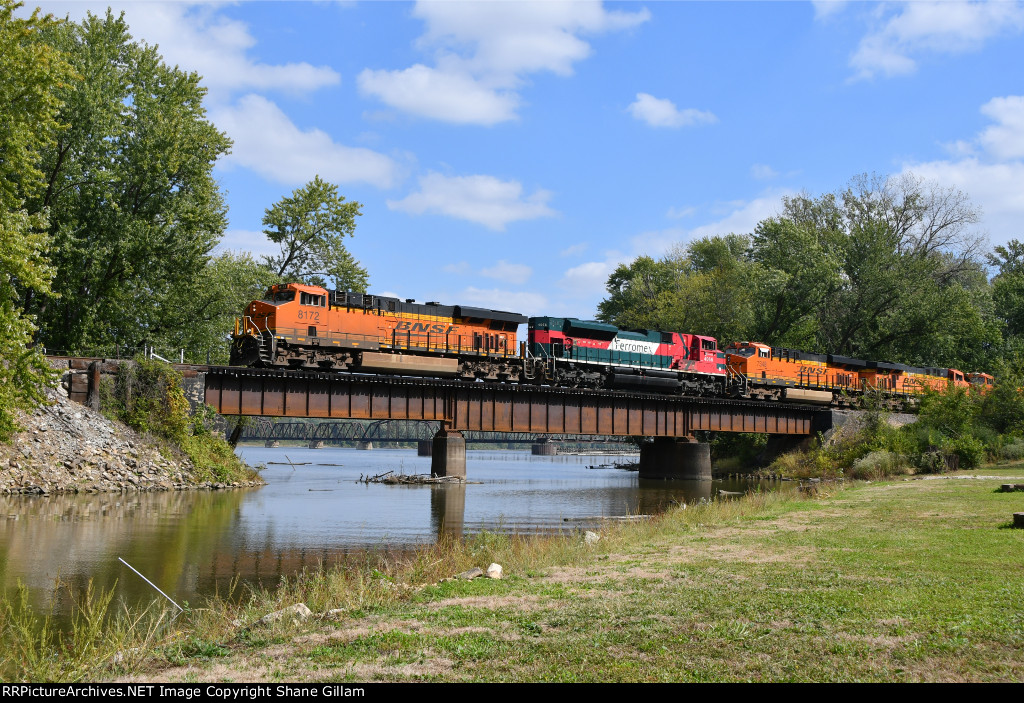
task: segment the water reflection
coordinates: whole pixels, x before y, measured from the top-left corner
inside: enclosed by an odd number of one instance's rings
[[[446,484],[429,486],[430,494],[431,522],[433,532],[439,537],[461,538],[463,534],[466,494],[466,486],[462,484]]]
[[[226,591],[232,582],[271,585],[304,569],[334,564],[372,550],[404,550],[442,537],[461,537],[487,528],[525,533],[574,530],[608,516],[657,513],[674,504],[712,499],[718,489],[745,491],[746,485],[691,481],[638,481],[636,473],[613,469],[594,470],[587,467],[609,461],[607,457],[579,456],[535,457],[524,451],[469,451],[469,485],[399,486],[357,483],[359,476],[385,472],[429,473],[430,459],[408,450],[355,450],[245,447],[240,451],[250,463],[268,462],[266,487],[248,490],[139,494],[0,497],[0,587],[10,594],[22,581],[36,605],[52,602],[57,613],[67,610],[67,592],[53,593],[57,576],[75,592],[83,591],[90,579],[100,588],[113,588],[117,597],[132,604],[156,601],[161,597],[117,560],[123,558],[178,602],[199,600],[203,594]]]

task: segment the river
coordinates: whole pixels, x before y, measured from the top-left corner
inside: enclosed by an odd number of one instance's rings
[[[218,590],[223,593],[232,580],[270,585],[305,568],[338,563],[354,552],[376,549],[405,550],[437,539],[440,534],[459,536],[487,529],[520,533],[572,531],[600,524],[599,517],[657,513],[672,504],[712,498],[719,490],[742,491],[751,487],[748,482],[639,481],[636,472],[591,466],[636,461],[637,457],[580,455],[532,456],[528,451],[467,451],[468,485],[409,486],[359,483],[360,476],[393,471],[406,474],[429,473],[431,460],[407,449],[357,449],[243,446],[237,451],[250,465],[266,464],[262,474],[269,484],[261,488],[218,491],[0,497],[0,585],[9,597],[23,583],[33,606],[51,606],[58,618],[69,610],[69,592],[81,592],[91,580],[95,587],[116,589],[116,597],[130,604],[148,603],[160,596],[118,560],[124,559],[176,601],[195,603]],[[65,587],[54,588],[58,577]]]

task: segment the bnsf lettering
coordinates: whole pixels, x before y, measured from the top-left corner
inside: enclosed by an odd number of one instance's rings
[[[455,330],[455,326],[451,325],[422,323],[414,323],[407,321],[402,321],[397,323],[395,329],[399,331],[407,331],[417,333],[444,334],[449,334]]]

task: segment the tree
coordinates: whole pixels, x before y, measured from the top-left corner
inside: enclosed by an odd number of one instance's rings
[[[907,175],[891,178],[864,175],[854,179],[844,191],[815,198],[804,195],[784,199],[782,216],[758,225],[767,236],[756,238],[752,258],[787,276],[782,310],[789,313],[786,325],[806,324],[815,334],[811,349],[874,359],[896,359],[912,363],[959,364],[978,356],[978,350],[993,342],[994,327],[984,319],[986,289],[978,280],[981,240],[971,229],[980,215],[965,194]],[[797,233],[800,247],[784,246],[788,253],[782,257],[769,253],[785,238]],[[778,338],[788,336],[784,325],[763,331]],[[968,340],[973,349],[956,348],[951,339]]]
[[[607,286],[610,296],[599,304],[598,319],[626,328],[645,328],[697,333],[723,339],[745,338],[750,329],[753,315],[751,282],[756,270],[747,257],[749,237],[733,234],[699,239],[684,247],[678,246],[667,256],[657,261],[649,257],[639,257],[628,265],[621,265],[610,275]]]
[[[599,304],[597,319],[609,323],[628,328],[657,328],[660,324],[660,311],[666,297],[680,274],[677,261],[668,258],[657,261],[647,256],[641,256],[629,264],[620,264],[609,277],[606,288],[610,296]]]
[[[43,390],[53,376],[38,348],[31,347],[36,329],[32,318],[21,309],[20,301],[27,291],[48,293],[53,275],[47,256],[46,212],[31,214],[25,208],[25,199],[40,190],[43,184],[39,168],[40,152],[61,128],[56,116],[60,103],[56,92],[70,77],[70,69],[59,53],[40,40],[42,33],[55,25],[53,20],[35,12],[27,19],[16,19],[13,13],[21,4],[0,0],[0,440],[7,440],[17,428],[13,411],[44,401]]]
[[[338,187],[317,177],[267,209],[263,220],[264,232],[270,240],[280,245],[280,255],[263,257],[263,263],[280,277],[324,286],[330,278],[337,289],[364,292],[368,284],[368,273],[351,255],[344,246],[343,239],[354,235],[356,217],[361,215],[361,204],[338,195]]]
[[[1024,243],[1013,238],[1004,246],[996,246],[993,253],[988,255],[988,263],[998,269],[996,276],[992,280],[994,302],[996,315],[1005,323],[1007,336],[1016,337],[1024,336]]]
[[[182,282],[166,305],[156,312],[163,316],[155,319],[155,327],[166,330],[162,342],[171,349],[185,349],[191,353],[193,360],[204,361],[208,353],[211,363],[227,363],[229,358],[229,342],[234,320],[241,315],[251,301],[262,297],[267,288],[279,279],[274,273],[256,261],[248,253],[228,251],[212,258],[195,279]],[[183,327],[175,323],[183,317],[190,323]]]
[[[52,260],[57,270],[53,295],[26,295],[26,307],[39,316],[42,338],[49,347],[74,351],[117,343],[127,347],[157,341],[192,324],[185,316],[170,317],[165,313],[182,288],[199,277],[226,224],[225,207],[211,169],[216,159],[227,151],[231,142],[206,119],[199,75],[166,66],[155,49],[132,41],[123,18],[108,11],[104,18],[90,15],[79,24],[65,22],[46,31],[46,40],[68,57],[80,79],[61,88],[60,121],[68,125],[44,151],[42,162],[45,187],[28,202],[33,212],[50,212],[49,230],[53,241]]]

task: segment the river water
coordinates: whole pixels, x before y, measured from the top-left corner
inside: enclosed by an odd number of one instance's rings
[[[70,593],[81,593],[91,579],[95,587],[115,588],[116,596],[130,604],[149,603],[160,596],[118,560],[123,558],[173,599],[195,603],[215,591],[224,593],[231,580],[270,585],[305,568],[338,563],[353,553],[377,549],[404,550],[436,540],[442,534],[461,536],[486,529],[521,533],[571,531],[601,524],[599,517],[657,513],[672,504],[713,498],[719,490],[742,491],[751,488],[750,482],[639,481],[636,472],[591,466],[637,461],[634,456],[559,455],[541,458],[522,451],[468,451],[466,485],[409,486],[359,483],[358,478],[390,471],[409,474],[430,473],[430,459],[408,449],[357,449],[242,446],[237,452],[251,465],[266,464],[262,474],[269,484],[261,488],[220,491],[0,497],[0,586],[9,596],[23,583],[34,606],[51,606],[58,617],[67,613]]]

